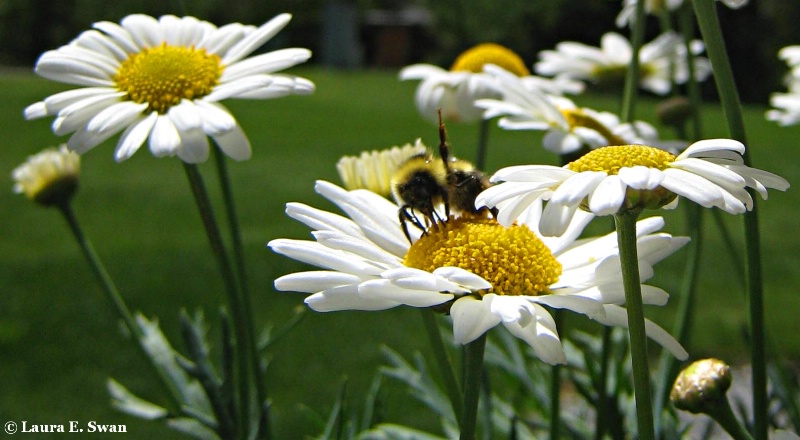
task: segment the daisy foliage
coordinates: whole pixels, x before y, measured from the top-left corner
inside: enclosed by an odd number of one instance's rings
[[[570,309],[606,325],[627,326],[622,279],[615,233],[592,239],[576,239],[592,216],[585,213],[575,216],[562,237],[544,237],[537,231],[542,204],[533,203],[513,226],[506,227],[487,217],[466,215],[439,223],[423,233],[416,231],[409,243],[399,223],[397,205],[370,191],[361,189],[348,191],[328,182],[318,181],[315,190],[341,209],[347,216],[325,211],[301,203],[288,203],[287,215],[311,227],[314,240],[275,239],[267,245],[277,253],[322,269],[287,274],[274,281],[277,290],[310,293],[304,302],[315,311],[380,310],[404,306],[450,311],[456,343],[467,344],[499,324],[532,347],[538,357],[551,364],[566,362],[555,323],[547,308]],[[638,239],[640,271],[643,281],[653,275],[652,266],[684,245],[688,239],[657,232],[664,224],[659,217],[639,222]],[[681,360],[688,356],[680,344],[653,322],[647,321],[647,334]],[[669,296],[659,288],[642,284],[644,303],[663,305]]]
[[[491,182],[503,182],[486,190],[477,197],[476,206],[498,207],[500,224],[510,225],[531,204],[541,199],[549,200],[541,217],[541,231],[547,235],[559,235],[566,231],[573,216],[580,210],[586,210],[597,216],[612,215],[626,209],[650,209],[675,206],[680,195],[705,207],[717,207],[733,214],[742,213],[753,208],[753,200],[746,188],[753,188],[766,200],[768,187],[785,191],[790,185],[785,179],[769,172],[746,166],[742,157],[746,149],[740,142],[728,139],[709,139],[693,143],[677,157],[666,151],[653,147],[641,145],[610,146],[597,149],[562,167],[543,165],[512,166],[497,171],[491,178]]]
[[[119,24],[106,21],[95,23],[93,29],[85,31],[67,45],[45,52],[36,63],[35,72],[44,78],[82,87],[53,95],[27,107],[24,112],[26,119],[56,116],[51,129],[59,136],[73,133],[66,144],[72,150],[82,154],[122,131],[114,157],[119,161],[129,158],[147,141],[154,156],[177,156],[186,163],[204,162],[209,155],[209,135],[226,155],[236,160],[245,160],[251,156],[251,145],[237,121],[220,102],[228,98],[265,99],[313,92],[314,84],[307,79],[277,72],[309,60],[310,50],[299,48],[282,49],[247,58],[289,23],[291,15],[281,14],[259,27],[234,23],[219,27],[192,17],[163,16],[157,19],[146,15],[136,14],[125,17]]]

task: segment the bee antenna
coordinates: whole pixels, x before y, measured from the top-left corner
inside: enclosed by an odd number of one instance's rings
[[[449,170],[449,146],[447,142],[447,135],[446,128],[443,122],[441,108],[439,108],[438,111],[439,131],[440,145],[439,144],[440,155],[444,163],[445,168]]]

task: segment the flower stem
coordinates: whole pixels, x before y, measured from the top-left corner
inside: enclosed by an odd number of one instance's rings
[[[462,415],[460,423],[460,440],[475,440],[477,429],[477,414],[483,367],[483,360],[486,342],[486,335],[485,333],[465,346],[464,396],[464,402]]]
[[[766,440],[768,435],[767,410],[767,393],[763,289],[758,213],[755,191],[748,189],[754,202],[752,210],[744,215],[749,304],[752,345],[751,353],[754,426],[754,437],[759,440]],[[694,0],[693,3],[699,26],[704,39],[713,70],[715,80],[731,137],[747,144],[744,122],[739,96],[736,88],[719,21],[713,0]],[[745,165],[750,166],[750,156],[745,152],[744,157]]]
[[[182,405],[182,393],[157,364],[149,354],[144,344],[144,336],[141,330],[120,294],[110,275],[81,228],[70,203],[67,201],[61,204],[56,205],[64,217],[71,231],[104,292],[112,304],[118,316],[122,319],[130,333],[136,341],[136,345],[139,351],[153,368],[165,388],[173,406],[173,411],[180,409]]]
[[[476,169],[480,170],[484,170],[486,162],[486,158],[488,149],[488,142],[490,126],[490,120],[486,119],[481,119],[479,126],[478,142],[475,165]]]
[[[611,339],[613,328],[608,326],[603,326],[602,349],[600,363],[600,378],[597,384],[597,398],[598,400],[596,409],[597,413],[597,419],[595,429],[594,440],[602,440],[608,427],[609,421],[609,414],[608,407],[609,403],[607,387],[609,371],[610,356],[612,341]]]
[[[617,233],[626,302],[632,361],[633,376],[639,437],[640,440],[655,440],[654,431],[653,410],[650,391],[650,380],[647,351],[647,340],[643,310],[637,251],[636,222],[639,211],[623,211],[614,216]]]
[[[639,53],[644,41],[645,21],[645,15],[644,2],[640,1],[636,3],[634,17],[635,15],[635,21],[632,26],[631,45],[631,58],[625,80],[623,92],[623,99],[620,117],[622,121],[631,122],[634,118],[634,112],[637,95],[640,72],[640,66]]]
[[[444,382],[445,389],[448,394],[457,423],[461,424],[463,397],[451,363],[447,355],[446,348],[443,342],[439,328],[437,324],[435,312],[431,310],[421,309],[420,311],[423,319],[425,329],[432,347],[434,355]]]
[[[248,298],[249,289],[245,269],[243,243],[238,218],[235,207],[231,185],[225,157],[220,148],[213,148],[215,161],[224,203],[232,241],[234,261],[236,265],[238,280],[244,299]]]
[[[732,438],[734,440],[754,440],[751,435],[740,422],[734,413],[727,398],[722,397],[719,402],[712,410],[708,410],[706,414],[713,418]]]
[[[243,243],[240,225],[235,207],[232,188],[228,171],[226,159],[220,148],[213,148],[215,161],[227,217],[232,242],[234,261],[236,268],[240,290],[240,301],[242,305],[244,323],[242,324],[248,333],[248,350],[255,382],[257,402],[261,405],[266,405],[267,401],[266,386],[264,382],[263,371],[256,345],[254,321],[252,314],[253,308],[250,299],[249,284],[247,278]],[[259,430],[267,439],[271,438],[271,427],[268,407],[264,406],[260,410],[259,422],[260,426]]]
[[[228,307],[230,308],[234,325],[234,334],[236,342],[237,368],[237,378],[239,398],[239,421],[240,433],[246,436],[251,425],[252,398],[248,349],[251,345],[248,331],[245,327],[245,318],[235,274],[231,266],[203,179],[196,165],[184,163],[184,167],[211,247],[223,279],[227,296]]]
[[[550,429],[549,436],[550,440],[560,440],[560,427],[561,423],[560,410],[561,384],[561,366],[557,364],[551,367],[551,383],[550,396],[551,400]],[[565,334],[565,330],[562,328],[563,320],[564,322],[562,310],[555,310],[553,316],[555,323],[561,334]]]

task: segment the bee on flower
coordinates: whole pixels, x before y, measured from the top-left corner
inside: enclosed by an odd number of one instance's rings
[[[312,228],[313,240],[277,239],[267,244],[273,251],[321,269],[284,275],[274,282],[277,290],[309,293],[304,302],[314,310],[322,312],[350,310],[381,310],[402,306],[446,310],[452,319],[455,342],[466,345],[501,323],[510,332],[527,343],[542,360],[551,364],[564,363],[566,359],[553,318],[545,307],[571,310],[609,326],[628,326],[616,234],[576,241],[593,215],[581,212],[571,218],[564,234],[559,237],[546,237],[538,230],[543,207],[540,201],[530,204],[512,225],[504,226],[486,212],[454,212],[413,228],[404,227],[399,204],[367,189],[346,190],[328,182],[318,181],[315,188],[318,193],[336,205],[345,215],[325,211],[300,203],[288,203],[286,211],[288,215]],[[639,221],[639,262],[647,279],[653,265],[682,247],[689,239],[658,232],[664,224],[660,217]],[[647,335],[682,360],[688,355],[678,342],[652,321],[647,321]],[[668,300],[667,292],[652,286],[642,285],[644,303],[662,305]],[[447,199],[440,197],[431,201],[438,213],[447,212]]]

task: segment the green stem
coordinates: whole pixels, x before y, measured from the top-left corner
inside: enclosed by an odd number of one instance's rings
[[[715,409],[706,412],[711,417],[731,436],[733,440],[754,440],[751,435],[740,422],[734,413],[727,398],[723,397]]]
[[[696,73],[695,62],[696,58],[691,49],[691,43],[695,36],[695,26],[694,17],[690,6],[684,4],[679,10],[679,28],[684,41],[686,53],[686,60],[688,72],[687,94],[691,104],[692,139],[697,140],[701,139],[703,130],[702,125],[701,111],[702,99],[700,85],[696,78]]]
[[[250,298],[249,285],[246,270],[243,241],[238,216],[236,211],[226,158],[220,148],[213,148],[216,165],[232,242],[234,261],[240,289],[240,301],[242,305],[243,313],[242,317],[245,321],[242,325],[247,330],[248,349],[254,375],[257,402],[261,405],[259,419],[260,433],[267,439],[272,438],[270,418],[267,403],[267,395],[262,366],[256,345],[256,339],[252,304]]]
[[[551,367],[551,383],[550,396],[551,400],[550,404],[551,408],[550,419],[550,440],[560,440],[560,408],[561,386],[561,366],[557,364]],[[563,336],[565,332],[562,327],[563,321],[563,314],[561,310],[554,310],[553,317],[557,328]]]
[[[483,366],[483,360],[487,335],[483,333],[480,337],[466,345],[465,352],[464,405],[460,425],[460,440],[475,440],[477,429],[477,414]]]
[[[239,401],[239,423],[240,433],[245,435],[249,432],[251,424],[252,398],[250,382],[249,354],[247,348],[251,343],[248,337],[249,333],[245,326],[245,320],[239,296],[239,289],[234,272],[231,266],[203,179],[196,165],[184,163],[184,167],[213,253],[215,257],[224,282],[228,305],[231,311],[236,342],[237,366],[237,377]]]
[[[236,267],[239,284],[243,293],[243,299],[247,300],[249,291],[245,267],[245,262],[242,236],[234,201],[232,189],[228,172],[226,158],[219,148],[213,148],[216,167],[219,179],[233,246],[233,254]],[[247,317],[251,316],[248,312]],[[250,306],[247,303],[245,307]]]
[[[614,216],[616,226],[625,294],[631,350],[633,375],[639,438],[641,440],[655,440],[654,431],[653,410],[650,391],[650,380],[647,351],[647,338],[646,334],[638,264],[636,228],[636,221],[640,211],[624,211]]]
[[[640,66],[639,53],[644,41],[645,21],[644,1],[636,2],[635,15],[635,22],[632,27],[631,44],[631,58],[626,75],[623,92],[623,100],[620,115],[622,121],[631,122],[634,118],[634,113],[640,75]]]
[[[755,191],[748,189],[754,201],[752,210],[744,215],[744,223],[747,257],[748,290],[752,346],[751,352],[754,423],[754,437],[759,440],[768,439],[766,359],[765,346],[763,287],[758,214]],[[715,8],[714,0],[695,0],[693,3],[699,26],[706,44],[707,51],[712,64],[714,76],[731,137],[745,144],[747,143],[743,116],[740,101]],[[745,152],[744,159],[745,165],[750,166],[750,156]]]
[[[420,310],[423,320],[425,329],[432,347],[434,355],[444,382],[445,389],[450,400],[457,424],[461,424],[463,397],[451,363],[447,354],[437,322],[435,312],[431,310],[422,309]]]
[[[491,126],[490,120],[486,119],[481,119],[479,126],[479,135],[478,142],[475,165],[476,169],[481,170],[485,170],[486,159],[488,148],[488,142],[490,126]]]
[[[149,354],[144,344],[144,336],[141,330],[120,294],[116,286],[101,260],[82,230],[69,201],[56,205],[64,217],[102,289],[112,304],[117,314],[124,322],[128,330],[135,339],[138,350],[144,357],[159,377],[161,383],[167,391],[174,411],[182,407],[182,393],[157,364]]]
[[[608,427],[609,420],[608,403],[608,394],[607,387],[609,371],[610,357],[612,343],[611,339],[613,328],[604,325],[603,329],[601,358],[600,363],[600,377],[597,386],[597,398],[598,400],[596,408],[597,414],[597,419],[595,431],[595,440],[602,440]]]

